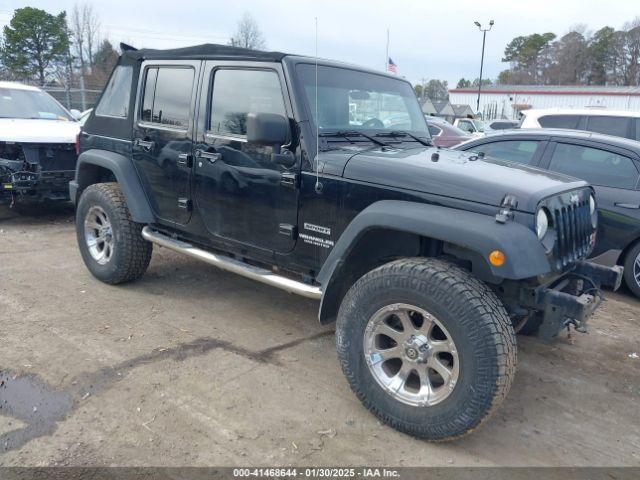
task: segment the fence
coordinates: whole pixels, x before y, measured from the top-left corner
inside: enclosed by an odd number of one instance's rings
[[[73,88],[68,90],[64,88],[54,87],[46,87],[42,88],[68,109],[76,109],[82,111],[93,107],[97,101],[101,93],[101,90],[85,89],[81,89]]]

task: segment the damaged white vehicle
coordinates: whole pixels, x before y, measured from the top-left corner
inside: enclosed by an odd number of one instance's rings
[[[38,88],[11,82],[0,82],[0,203],[38,203],[48,201],[64,201],[69,199],[68,182],[73,179],[77,158],[77,145],[80,126],[72,113],[68,111],[50,95]]]

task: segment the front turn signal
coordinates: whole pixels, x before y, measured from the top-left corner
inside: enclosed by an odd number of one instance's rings
[[[502,251],[498,250],[493,250],[489,255],[489,261],[492,265],[497,267],[501,266],[505,263],[506,259],[505,255]]]

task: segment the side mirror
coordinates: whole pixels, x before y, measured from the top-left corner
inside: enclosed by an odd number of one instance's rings
[[[72,116],[75,120],[79,120],[83,113],[76,109],[72,109],[68,112],[70,112]]]
[[[272,146],[274,149],[274,153],[279,154],[281,146],[286,143],[289,130],[288,121],[284,116],[278,114],[264,113],[249,113],[246,120],[247,142],[267,146]]]

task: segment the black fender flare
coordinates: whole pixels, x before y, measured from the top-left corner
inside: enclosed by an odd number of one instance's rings
[[[320,311],[320,320],[324,323],[327,319],[325,301],[333,302],[335,298],[326,299],[331,295],[332,283],[341,277],[341,269],[349,269],[344,261],[358,242],[367,231],[380,228],[415,234],[452,244],[463,251],[470,251],[476,260],[481,257],[486,264],[481,266],[495,278],[518,280],[545,274],[551,272],[551,266],[543,247],[536,235],[531,229],[514,221],[499,224],[493,216],[430,204],[391,200],[385,200],[373,203],[362,211],[352,220],[336,243],[316,278],[322,287],[323,295]],[[507,258],[502,266],[491,265],[487,258],[493,250],[501,250]]]
[[[91,173],[91,168],[86,167],[90,165],[98,166],[110,171],[114,176],[124,196],[132,218],[135,222],[149,224],[154,222],[154,215],[148,199],[146,196],[137,172],[130,159],[121,154],[109,151],[95,149],[91,149],[79,154],[75,178],[69,185],[71,200],[75,203],[84,189],[96,181]]]

